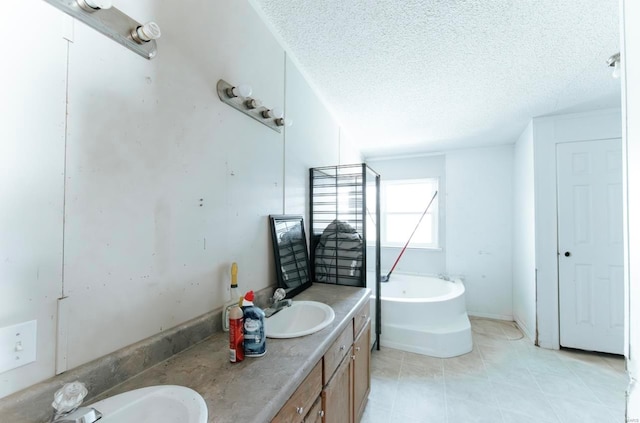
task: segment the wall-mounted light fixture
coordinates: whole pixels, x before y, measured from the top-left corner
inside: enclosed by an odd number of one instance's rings
[[[264,107],[260,100],[251,97],[252,93],[251,87],[247,85],[240,85],[234,86],[221,79],[217,84],[217,92],[220,100],[239,111],[279,133],[281,133],[283,127],[291,126],[292,122],[290,119],[285,119],[283,111],[276,107],[272,108]]]
[[[157,53],[157,46],[155,40],[159,38],[161,34],[159,26],[154,22],[149,22],[142,24],[131,18],[113,6],[111,0],[45,0],[50,4],[77,19],[138,54],[147,59],[152,59]]]
[[[621,61],[620,53],[616,53],[608,58],[607,63],[609,67],[613,67],[612,77],[616,79],[620,77],[621,70],[620,67],[620,59]]]

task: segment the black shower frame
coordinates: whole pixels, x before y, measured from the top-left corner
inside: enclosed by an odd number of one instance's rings
[[[376,221],[375,230],[376,234],[375,253],[375,271],[376,275],[375,280],[375,309],[376,313],[375,320],[375,341],[372,347],[380,351],[381,322],[381,254],[380,239],[381,233],[380,224],[381,220],[380,215],[381,211],[380,200],[380,175],[365,163],[354,164],[318,167],[309,169],[309,184],[310,188],[309,207],[309,232],[311,275],[314,283],[323,283],[317,281],[315,275],[315,251],[318,241],[319,236],[314,233],[314,172],[321,171],[326,173],[333,171],[337,175],[339,169],[343,169],[360,167],[362,178],[362,208],[361,213],[363,238],[367,231],[366,209],[367,199],[366,189],[367,185],[367,172],[371,173],[375,179],[376,200]],[[366,238],[363,245],[362,282],[362,287],[366,286],[367,253],[366,248]],[[336,175],[336,197],[337,195],[338,179]],[[336,219],[338,212],[336,209]]]

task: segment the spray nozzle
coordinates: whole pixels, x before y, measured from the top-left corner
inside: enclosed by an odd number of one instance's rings
[[[246,301],[253,302],[254,298],[254,293],[251,289],[251,291],[248,291],[244,296],[244,298]]]

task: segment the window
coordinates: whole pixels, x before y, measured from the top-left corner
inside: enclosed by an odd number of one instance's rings
[[[383,181],[381,185],[381,212],[382,217],[381,228],[381,242],[383,246],[398,247],[404,247],[423,214],[438,187],[438,178],[428,179]],[[438,237],[438,196],[436,196],[409,243],[409,247],[420,248],[439,248]]]

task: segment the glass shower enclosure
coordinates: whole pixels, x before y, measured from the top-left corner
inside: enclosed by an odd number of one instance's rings
[[[316,282],[369,288],[372,292],[371,309],[373,328],[372,344],[379,350],[381,308],[380,291],[381,272],[380,267],[380,218],[380,175],[366,164],[359,164],[310,168],[310,251],[312,280]]]

